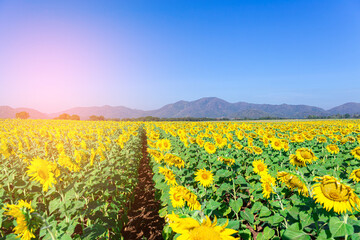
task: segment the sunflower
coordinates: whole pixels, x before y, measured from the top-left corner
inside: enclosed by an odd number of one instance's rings
[[[204,145],[204,140],[200,137],[198,136],[196,139],[196,143],[201,147],[205,146]]]
[[[254,146],[253,145],[252,149],[256,155],[258,155],[262,154],[263,151],[260,147]]]
[[[359,208],[360,200],[358,196],[354,192],[352,188],[346,185],[341,183],[334,177],[328,175],[321,177],[315,177],[313,180],[319,182],[313,186],[312,192],[316,201],[324,206],[327,211],[329,211],[332,209],[337,213],[343,213],[347,211],[352,212],[354,207],[357,211]]]
[[[350,143],[354,143],[356,141],[355,137],[351,136],[348,136],[347,138]]]
[[[360,147],[357,147],[351,151],[351,153],[355,158],[360,160]]]
[[[271,176],[268,172],[263,171],[263,172],[260,173],[261,178],[260,180],[262,184],[261,184],[263,192],[262,192],[264,197],[267,198],[269,198],[271,193],[275,193],[273,188],[276,184],[276,179]]]
[[[52,184],[56,184],[56,180],[55,179],[54,174],[52,171],[53,167],[48,161],[41,159],[38,156],[31,161],[31,165],[29,166],[28,167],[27,173],[31,178],[31,180],[39,182],[42,184],[44,193],[45,192],[47,192],[49,187],[52,187]]]
[[[352,179],[357,182],[359,182],[360,180],[360,169],[356,169],[354,170],[353,170],[350,176],[350,179]]]
[[[174,214],[172,214],[167,216],[168,221],[170,226],[172,230],[181,235],[176,239],[181,240],[201,240],[205,239],[212,240],[233,240],[240,239],[230,236],[238,232],[232,229],[226,228],[228,220],[223,226],[217,225],[217,221],[216,216],[212,223],[208,216],[205,216],[205,219],[200,223],[196,220],[192,218],[181,218]]]
[[[197,200],[197,196],[189,190],[187,188],[183,187],[182,188],[182,195],[184,199],[185,201],[186,199],[187,204],[191,211],[192,210],[201,210],[201,205]]]
[[[252,154],[253,152],[253,150],[249,147],[244,147],[245,152],[249,154]]]
[[[219,160],[228,165],[228,166],[232,166],[235,162],[235,159],[231,158],[220,157],[219,155],[218,160]]]
[[[335,144],[331,144],[326,147],[326,148],[328,152],[332,154],[336,154],[339,153],[339,147]]]
[[[240,150],[244,147],[237,141],[234,142],[235,148],[238,148],[236,149]]]
[[[148,147],[148,152],[154,159],[157,163],[160,163],[161,161],[164,157],[162,153],[156,150],[152,149],[149,149]]]
[[[314,154],[311,149],[303,148],[301,148],[296,150],[296,154],[297,158],[303,162],[310,163],[312,163],[313,160],[314,162],[317,158]]]
[[[165,167],[166,168],[160,167],[159,168],[159,173],[163,174],[165,176],[165,180],[168,185],[177,185],[176,178],[175,178],[176,176],[171,170]]]
[[[178,207],[182,208],[185,204],[185,202],[183,196],[183,187],[181,186],[177,186],[175,187],[171,187],[169,193],[170,195],[170,199],[173,207]]]
[[[199,182],[202,186],[207,187],[213,184],[214,178],[213,180],[213,175],[211,171],[207,171],[206,169],[200,169],[194,174],[196,175],[195,180]]]
[[[326,137],[322,136],[318,136],[317,139],[318,142],[321,143],[326,143],[327,141]]]
[[[17,205],[15,205],[7,204],[4,208],[6,216],[7,215],[14,217],[16,221],[17,225],[14,229],[14,233],[17,234],[17,238],[21,238],[23,240],[29,240],[33,238],[35,238],[35,237],[34,233],[33,235],[34,229],[31,228],[29,220],[31,216],[29,214],[35,210],[31,207],[31,202],[27,202],[22,200],[20,200]]]
[[[157,141],[156,144],[156,148],[160,151],[164,151],[163,141],[161,139]]]
[[[210,154],[212,154],[216,152],[216,147],[213,143],[207,142],[204,144],[204,147],[207,153],[208,152]]]
[[[258,174],[260,174],[262,172],[266,172],[268,171],[267,166],[264,162],[263,160],[254,160],[252,164],[254,168],[253,169],[254,172]]]
[[[286,186],[292,190],[296,190],[297,189],[299,194],[303,194],[302,195],[307,197],[308,195],[308,189],[306,186],[296,175],[285,172],[278,172],[277,177],[281,182],[283,182]]]
[[[166,139],[164,139],[163,138],[162,143],[163,150],[167,151],[170,150],[171,146],[170,140]]]
[[[280,139],[274,138],[273,140],[272,138],[271,144],[272,148],[279,151],[282,149],[282,145],[284,144],[282,144]]]
[[[298,158],[295,154],[290,154],[290,164],[292,164],[294,166],[298,166],[302,167],[306,166],[306,162],[304,162]]]

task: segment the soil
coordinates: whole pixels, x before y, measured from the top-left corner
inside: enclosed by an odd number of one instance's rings
[[[143,156],[138,171],[138,177],[139,181],[135,191],[134,203],[128,213],[129,222],[124,227],[122,231],[125,240],[135,240],[139,239],[156,240],[162,239],[162,231],[165,223],[163,218],[159,217],[160,201],[155,201],[155,190],[153,180],[152,181],[153,175],[152,170],[149,164],[150,160],[147,151],[147,142],[146,137],[142,139],[142,150]]]

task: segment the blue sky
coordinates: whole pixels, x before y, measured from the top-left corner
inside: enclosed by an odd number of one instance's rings
[[[187,0],[141,1],[32,1],[0,0],[0,104],[15,107],[30,107],[46,112],[54,112],[77,106],[119,105],[145,110],[154,109],[181,100],[195,100],[202,97],[218,97],[230,102],[244,101],[253,103],[286,104],[307,104],[327,109],[348,102],[360,102],[360,1],[354,1],[206,1]]]

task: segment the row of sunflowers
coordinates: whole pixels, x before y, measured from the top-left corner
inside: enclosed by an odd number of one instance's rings
[[[60,121],[62,120],[0,120],[0,239],[72,239],[121,238],[121,230],[127,219],[127,212],[133,197],[133,191],[137,182],[137,169],[141,155],[141,137],[144,133],[139,123]]]
[[[146,124],[148,151],[152,159],[152,165],[157,196],[161,201],[162,207],[158,214],[168,220],[163,232],[164,239],[259,239],[360,239],[360,122],[353,120],[331,120],[325,121],[236,122],[159,122]]]

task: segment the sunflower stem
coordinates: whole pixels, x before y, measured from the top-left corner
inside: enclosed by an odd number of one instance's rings
[[[281,209],[284,211],[285,210],[280,196],[277,191],[276,187],[272,185],[272,188],[276,195],[279,201]],[[288,228],[288,224],[286,218],[284,218],[285,228]]]
[[[344,213],[344,223],[347,224],[348,216],[347,212],[345,215]],[[348,239],[348,235],[346,232],[345,239],[346,240]]]

